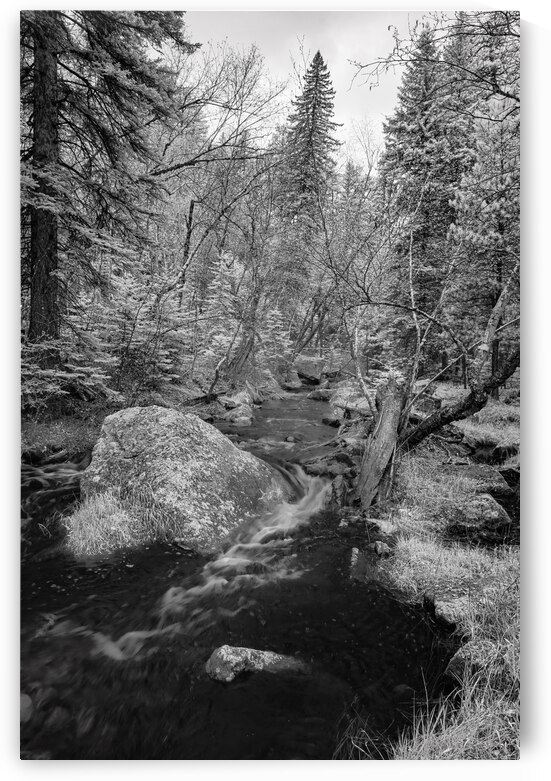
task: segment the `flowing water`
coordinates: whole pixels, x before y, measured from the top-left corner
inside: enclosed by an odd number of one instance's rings
[[[306,474],[298,465],[282,462],[283,457],[297,456],[299,449],[330,440],[335,432],[319,423],[327,405],[297,397],[263,404],[252,429],[232,434],[254,452],[270,456],[294,490],[294,498],[240,532],[220,555],[208,561],[175,543],[152,545],[138,551],[121,553],[104,562],[78,563],[60,558],[29,561],[22,569],[22,691],[32,699],[32,710],[21,729],[25,757],[61,759],[331,759],[347,712],[352,708],[364,715],[374,734],[393,735],[407,723],[415,699],[423,700],[434,692],[442,670],[453,649],[441,642],[421,611],[398,602],[377,583],[375,559],[359,581],[354,577],[353,560],[367,543],[365,529],[343,524],[341,514],[328,506],[330,482]],[[225,644],[268,650],[295,657],[309,665],[310,672],[245,672],[230,683],[216,682],[205,674],[205,663],[214,649]]]

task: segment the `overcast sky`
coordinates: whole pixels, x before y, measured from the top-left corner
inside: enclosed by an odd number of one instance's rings
[[[352,84],[356,70],[348,60],[365,62],[387,54],[392,50],[393,40],[389,25],[397,26],[404,36],[420,14],[415,12],[393,11],[251,11],[190,11],[185,16],[188,39],[203,44],[220,42],[226,40],[231,44],[247,48],[255,43],[264,57],[267,70],[274,79],[291,79],[290,98],[299,91],[293,72],[293,60],[301,64],[300,42],[303,41],[303,48],[308,64],[319,49],[329,69],[336,94],[335,99],[335,121],[345,124],[341,132],[343,139],[347,138],[353,121],[368,120],[372,127],[375,140],[380,142],[383,118],[393,112],[400,75],[390,73],[383,78],[379,86],[370,90],[359,78]]]

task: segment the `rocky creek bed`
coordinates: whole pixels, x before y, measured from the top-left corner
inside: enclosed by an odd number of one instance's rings
[[[235,557],[219,566],[224,585],[212,589],[217,562],[173,543],[149,545],[140,550],[115,553],[106,561],[79,563],[66,556],[25,560],[22,569],[22,640],[21,645],[22,757],[35,759],[331,759],[350,709],[365,716],[374,736],[395,737],[409,722],[415,704],[433,698],[442,691],[444,670],[459,645],[457,639],[443,633],[422,608],[400,602],[377,581],[377,554],[363,522],[347,509],[320,507],[319,494],[328,491],[326,478],[308,476],[295,468],[288,475],[296,490],[297,509],[286,505],[284,523],[270,515],[264,521],[282,531],[264,539],[260,530],[248,541],[253,550],[244,570],[237,567]],[[251,427],[220,426],[239,445],[274,463],[299,460],[305,448],[319,447],[334,437],[335,430],[321,423],[330,405],[298,395],[262,404]],[[205,668],[214,650],[225,645],[274,652],[298,662],[287,669],[244,669],[229,683],[213,680]],[[167,616],[162,611],[176,593],[180,609]]]

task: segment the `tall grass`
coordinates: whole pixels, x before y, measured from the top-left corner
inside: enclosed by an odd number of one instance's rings
[[[519,758],[519,734],[520,714],[518,705],[477,676],[464,681],[460,698],[448,697],[432,709],[417,712],[410,730],[403,733],[390,749],[389,759],[398,760],[515,760]]]
[[[516,760],[519,756],[520,688],[520,550],[512,545],[489,549],[449,541],[445,535],[447,524],[446,509],[453,505],[459,507],[473,496],[476,487],[472,480],[439,472],[436,459],[408,456],[400,464],[397,485],[397,501],[389,516],[396,542],[392,557],[380,561],[379,572],[388,585],[417,602],[427,593],[444,601],[455,601],[459,604],[457,634],[467,642],[451,667],[457,688],[452,696],[416,708],[412,723],[397,741],[382,743],[371,731],[367,722],[357,714],[347,723],[334,758],[343,759],[439,760]],[[488,415],[498,415],[490,409]]]
[[[177,534],[178,526],[175,519],[162,511],[157,505],[153,492],[145,485],[138,490],[112,489],[86,498],[80,506],[69,516],[63,520],[67,530],[67,546],[76,557],[92,557],[108,553],[120,548],[133,548],[149,542],[169,540]]]

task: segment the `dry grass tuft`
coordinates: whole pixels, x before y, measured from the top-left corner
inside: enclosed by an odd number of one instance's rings
[[[460,700],[458,704],[450,697],[431,710],[418,713],[410,730],[406,733],[392,746],[389,758],[395,760],[517,760],[519,756],[520,711],[517,703],[511,702],[510,698],[489,686],[484,686],[479,677],[464,682]]]
[[[451,475],[440,470],[434,459],[406,455],[399,466],[396,485],[397,506],[391,516],[392,523],[402,532],[407,535],[412,534],[421,538],[431,538],[446,528],[445,510],[448,506],[460,504],[475,494],[476,481],[460,475]]]
[[[69,516],[63,520],[67,529],[67,546],[76,557],[92,557],[111,553],[114,549],[127,548],[136,548],[146,543],[171,539],[178,533],[175,521],[160,510],[157,505],[152,491],[143,486],[140,490],[111,490],[86,498],[80,506]]]
[[[517,548],[511,547],[489,549],[477,547],[469,547],[457,542],[444,544],[436,538],[430,539],[425,532],[422,538],[401,532],[397,538],[393,556],[381,562],[380,566],[382,571],[395,587],[413,597],[420,597],[425,593],[452,592],[466,595],[477,594],[508,584],[518,577],[519,563],[519,553]]]

